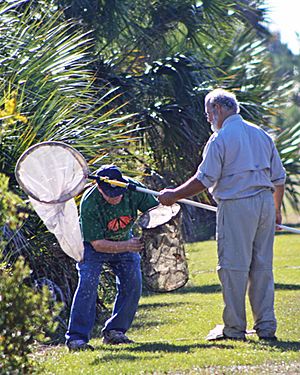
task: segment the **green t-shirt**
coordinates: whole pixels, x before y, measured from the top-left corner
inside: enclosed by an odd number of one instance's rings
[[[96,184],[84,193],[80,205],[80,225],[84,241],[89,242],[104,239],[117,241],[128,240],[130,237],[130,232],[138,214],[138,211],[144,212],[155,206],[159,203],[155,197],[149,194],[127,190],[126,190],[120,203],[116,205],[112,205],[107,202],[99,191]],[[145,187],[142,184],[129,178],[126,178],[129,182],[141,187]]]

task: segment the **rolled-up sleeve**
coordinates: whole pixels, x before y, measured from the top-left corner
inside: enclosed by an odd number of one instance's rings
[[[275,146],[275,144],[273,144],[272,156],[271,163],[270,177],[272,182],[275,186],[278,185],[282,185],[285,183],[286,177],[286,173],[285,169],[282,164],[279,154]]]
[[[219,145],[215,138],[211,138],[205,147],[203,154],[203,160],[199,166],[195,176],[202,184],[208,188],[212,187],[219,180],[221,176],[222,170],[222,149],[220,143]]]

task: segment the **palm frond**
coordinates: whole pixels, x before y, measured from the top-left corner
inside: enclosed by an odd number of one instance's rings
[[[276,137],[276,145],[281,157],[282,161],[287,173],[286,186],[286,190],[285,194],[290,203],[292,207],[296,212],[300,213],[300,194],[298,188],[300,184],[300,123],[298,123],[291,128],[287,128]]]
[[[0,20],[0,27],[3,31],[0,37],[1,74],[2,78],[0,85],[0,97],[3,104],[14,96],[16,97],[16,113],[23,114],[26,118],[26,123],[17,120],[10,123],[1,139],[1,170],[12,176],[15,161],[20,154],[33,143],[48,140],[59,140],[76,145],[78,141],[87,157],[91,156],[95,149],[108,151],[127,142],[131,135],[127,130],[128,126],[134,127],[130,123],[131,115],[120,114],[123,110],[124,103],[112,107],[119,94],[107,87],[105,97],[106,101],[97,98],[100,88],[95,85],[93,73],[90,68],[92,61],[90,32],[84,32],[78,27],[78,23],[64,20],[62,11],[42,14],[41,8],[31,8],[29,4],[21,13],[11,12],[12,6],[1,8],[3,14]],[[17,9],[19,2],[12,2]],[[106,142],[108,133],[110,142]],[[92,147],[83,147],[87,144]]]

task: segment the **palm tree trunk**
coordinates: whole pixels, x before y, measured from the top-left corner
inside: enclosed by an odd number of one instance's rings
[[[150,212],[150,216],[155,214],[155,218],[151,217],[150,220],[139,220],[142,227],[142,239],[145,245],[145,249],[142,255],[142,268],[144,283],[149,290],[160,292],[166,292],[175,290],[185,285],[188,280],[188,267],[185,252],[184,244],[181,232],[181,225],[182,215],[178,204],[178,209],[166,219],[166,214],[157,215],[157,212],[166,210],[166,206],[159,206]],[[160,222],[163,216],[164,222]],[[149,216],[149,211],[145,214]]]

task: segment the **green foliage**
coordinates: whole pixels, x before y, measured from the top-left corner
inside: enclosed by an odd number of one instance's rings
[[[285,195],[288,199],[291,206],[298,215],[300,211],[300,197],[298,189],[299,184],[300,168],[299,154],[300,146],[300,97],[299,92],[300,70],[300,55],[293,55],[286,45],[282,44],[279,39],[280,34],[274,34],[270,42],[269,47],[272,54],[272,64],[275,74],[276,79],[286,85],[287,82],[292,82],[292,91],[288,90],[289,94],[287,104],[281,111],[276,113],[276,117],[273,119],[274,123],[279,131],[276,140],[276,144],[287,172],[286,191]]]
[[[168,184],[186,180],[199,164],[202,148],[211,133],[204,114],[204,93],[199,88],[207,82],[211,81],[213,72],[205,63],[191,56],[186,56],[182,54],[175,55],[155,61],[147,66],[143,74],[138,77],[127,78],[123,83],[131,86],[130,94],[136,98],[135,105],[140,114],[140,118],[144,126],[140,132],[143,136],[143,146],[148,148],[156,170],[163,175]]]
[[[28,280],[30,273],[29,267],[25,263],[21,257],[15,264],[12,269],[7,269],[2,265],[0,269],[0,351],[0,374],[24,374],[29,372],[33,365],[30,355],[36,342],[44,339],[46,334],[55,328],[55,323],[53,323],[53,312],[59,312],[54,308],[50,308],[50,304],[51,298],[49,290],[45,287],[42,291],[38,292],[27,285]]]
[[[0,374],[23,374],[28,372],[32,365],[29,355],[32,351],[34,342],[43,339],[46,331],[49,333],[54,326],[52,313],[58,312],[57,308],[50,303],[51,298],[49,290],[45,287],[41,292],[38,292],[27,285],[30,279],[30,270],[21,257],[13,267],[8,267],[6,262],[0,263]],[[0,192],[1,196],[0,207],[0,225],[9,227],[13,230],[17,228],[24,216],[18,213],[18,209],[23,205],[22,200],[8,189],[8,178],[0,173]],[[5,244],[1,241],[0,250],[2,251]]]
[[[256,2],[244,1],[217,0],[209,1],[173,0],[158,1],[146,0],[113,1],[107,0],[96,1],[81,0],[57,0],[58,4],[66,7],[65,13],[69,16],[82,19],[87,26],[93,28],[98,50],[107,60],[111,60],[114,64],[121,65],[128,72],[134,67],[140,66],[143,61],[151,62],[159,58],[166,57],[177,52],[185,53],[188,51],[199,52],[206,56],[208,45],[216,42],[216,37],[220,40],[226,39],[233,26],[245,22],[256,27],[261,19],[261,13],[256,8]],[[249,16],[251,12],[251,21]]]
[[[287,176],[285,190],[285,195],[295,212],[300,213],[300,193],[298,188],[300,184],[300,159],[299,155],[300,145],[300,122],[291,127],[288,127],[280,133],[276,140],[277,149],[279,150],[282,161],[285,168],[287,172]]]
[[[235,91],[242,107],[242,115],[247,119],[265,127],[274,127],[273,119],[286,105],[294,81],[287,74],[284,84],[274,74],[267,41],[270,36],[269,32],[262,26],[266,12],[263,1],[225,1],[217,0],[211,1],[169,0],[164,2],[135,0],[118,2],[98,1],[57,0],[58,4],[67,6],[66,14],[83,20],[86,28],[94,27],[97,78],[119,85],[124,92],[120,102],[128,100],[130,112],[137,112],[142,125],[140,133],[143,137],[142,148],[153,162],[152,168],[165,177],[169,184],[177,184],[186,180],[195,170],[201,159],[202,150],[211,130],[204,117],[203,99],[206,93],[214,87],[219,86]]]
[[[26,216],[18,211],[18,206],[21,207],[23,203],[22,199],[8,190],[9,178],[4,175],[0,173],[0,194],[1,198],[0,203],[0,227],[7,225],[12,229],[16,229],[20,221]]]
[[[115,116],[121,108],[109,106],[118,95],[110,88],[96,86],[93,74],[89,67],[94,59],[91,53],[92,40],[88,32],[83,32],[79,22],[64,19],[64,15],[53,6],[47,8],[43,2],[34,5],[28,1],[21,2],[14,0],[9,2],[5,1],[0,4],[0,74],[2,78],[0,82],[0,104],[2,108],[0,115],[3,126],[0,139],[0,169],[12,176],[15,163],[22,152],[35,143],[47,140],[58,140],[71,144],[79,149],[93,164],[95,160],[121,147],[121,145],[129,141],[131,134],[128,122],[129,115]]]

